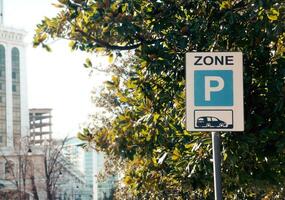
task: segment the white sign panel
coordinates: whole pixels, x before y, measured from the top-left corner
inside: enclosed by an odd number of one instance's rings
[[[187,130],[192,131],[244,131],[243,90],[243,61],[241,52],[195,52],[195,53],[186,53],[186,109],[187,115],[186,120]]]

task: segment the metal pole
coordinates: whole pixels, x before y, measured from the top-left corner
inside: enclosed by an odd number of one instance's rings
[[[20,150],[19,157],[19,176],[18,174],[19,181],[18,182],[19,186],[18,187],[20,196],[19,194],[19,200],[23,199],[22,198],[21,189],[21,167],[22,163],[21,156],[21,152]]]
[[[213,158],[213,162],[214,180],[214,186],[215,196],[215,200],[222,200],[222,192],[221,175],[221,164],[220,147],[220,136],[218,132],[212,132],[212,140]]]
[[[20,194],[19,199],[20,200],[22,199],[21,186],[21,180],[22,176],[21,178],[22,172],[22,168],[21,170],[22,165],[21,152],[21,139],[18,141],[20,141],[19,144],[19,163],[18,168],[19,166],[19,171],[18,180],[19,178],[18,182],[19,186],[18,184],[18,189]]]

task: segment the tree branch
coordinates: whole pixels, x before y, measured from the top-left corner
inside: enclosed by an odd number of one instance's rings
[[[154,43],[156,42],[160,42],[164,40],[162,38],[158,39],[148,40],[142,40],[139,43],[127,46],[124,46],[112,45],[107,42],[104,41],[93,37],[89,35],[83,31],[79,29],[77,29],[75,30],[84,36],[88,38],[90,38],[95,42],[102,47],[104,47],[109,50],[119,50],[121,51],[126,50],[130,50],[135,49],[144,44],[145,44],[149,45]]]

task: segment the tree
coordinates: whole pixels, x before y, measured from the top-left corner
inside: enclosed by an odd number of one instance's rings
[[[211,199],[213,195],[211,153],[211,141],[208,133],[185,131],[185,62],[185,53],[192,51],[242,51],[244,56],[244,90],[246,130],[242,133],[222,133],[223,160],[222,168],[225,199],[259,199],[271,195],[276,199],[285,197],[280,192],[284,184],[284,151],[285,109],[284,105],[285,95],[284,79],[285,49],[285,4],[283,0],[244,0],[195,1],[187,0],[159,0],[155,1],[139,0],[128,1],[124,0],[60,0],[56,5],[60,10],[55,18],[46,18],[38,26],[34,39],[34,46],[41,45],[49,50],[48,41],[51,39],[62,38],[70,40],[70,48],[91,52],[99,52],[103,50],[111,56],[115,53],[119,56],[123,50],[134,50],[135,54],[127,68],[131,69],[125,81],[117,73],[106,84],[108,92],[104,97],[111,103],[115,118],[97,131],[87,130],[80,136],[95,144],[109,154],[115,155],[126,160],[125,177],[124,179],[130,193],[139,199],[159,198],[196,199]],[[92,66],[88,59],[86,67]]]
[[[57,182],[60,176],[60,172],[62,171],[63,167],[63,166],[61,162],[62,150],[64,145],[64,141],[63,143],[58,145],[53,142],[52,143],[45,147],[44,154],[44,172],[46,180],[46,185],[47,199],[51,200],[55,199],[56,185]]]
[[[5,152],[1,150],[0,159],[5,165],[5,171],[1,175],[5,178],[0,180],[12,184],[3,185],[0,189],[0,193],[4,199],[14,199],[25,200],[29,198],[29,194],[33,194],[33,199],[38,200],[42,197],[39,192],[46,192],[47,200],[54,200],[57,192],[57,188],[56,186],[59,180],[60,174],[64,172],[68,166],[65,159],[62,154],[62,150],[64,146],[66,139],[62,141],[56,141],[52,140],[41,146],[30,146],[29,138],[25,137],[20,140],[16,144],[13,152]],[[35,153],[31,152],[32,148]]]
[[[64,149],[69,138],[66,138],[62,140],[46,140],[40,145],[34,147],[37,151],[37,157],[33,157],[33,165],[32,172],[30,177],[31,181],[31,191],[33,194],[35,199],[43,199],[54,200],[62,197],[62,192],[69,193],[66,197],[71,198],[75,195],[73,192],[74,188],[73,184],[77,184],[76,188],[83,188],[83,184],[82,179],[78,179],[78,175],[79,177],[81,172],[77,171],[77,167],[67,159],[64,155]]]
[[[42,145],[37,147],[39,154],[38,158],[33,157],[33,161],[31,164],[31,172],[29,177],[31,181],[31,191],[34,195],[34,199],[39,199],[41,198],[39,194],[40,191],[44,191],[48,200],[52,200],[56,199],[56,196],[58,192],[58,184],[60,180],[62,174],[64,174],[67,168],[71,165],[67,163],[66,159],[63,155],[63,149],[66,143],[67,139],[67,138],[61,140],[52,140],[44,141]],[[44,182],[40,183],[35,179],[39,178]]]
[[[30,147],[29,138],[25,137],[15,141],[15,149],[6,151],[0,148],[0,159],[4,165],[4,170],[1,174],[2,178],[0,180],[5,182],[0,189],[1,194],[4,199],[13,199],[18,198],[16,199],[24,200],[28,199],[27,188],[27,182],[29,178],[30,161],[30,157],[29,153]],[[5,190],[2,193],[1,189]]]

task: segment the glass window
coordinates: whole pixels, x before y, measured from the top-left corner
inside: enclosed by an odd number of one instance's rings
[[[12,79],[16,79],[16,72],[12,72]]]
[[[2,96],[0,96],[0,103],[3,103]]]
[[[5,69],[5,49],[3,45],[0,45],[0,68]]]
[[[14,47],[13,49],[12,47],[12,67],[15,68],[19,68],[20,54],[18,48]]]
[[[1,82],[0,85],[0,90],[2,90],[2,86],[3,87]]]
[[[16,85],[12,85],[12,91],[15,92],[17,91]]]
[[[212,121],[218,121],[217,118],[212,118]]]

